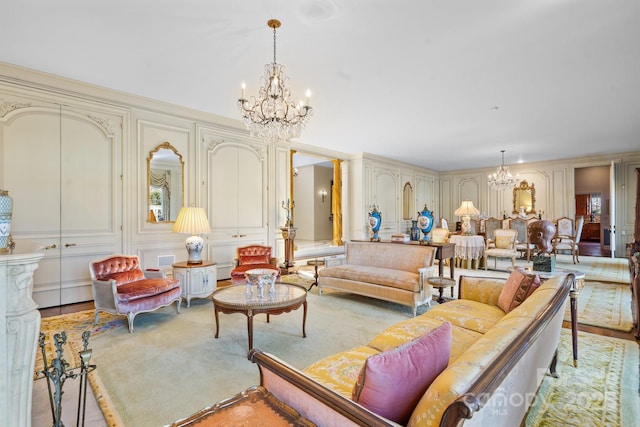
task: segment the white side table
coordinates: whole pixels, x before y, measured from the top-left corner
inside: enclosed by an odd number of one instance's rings
[[[217,265],[213,262],[204,260],[201,264],[189,264],[186,262],[179,262],[172,265],[174,278],[179,279],[182,287],[182,297],[186,299],[187,303],[187,307],[190,307],[190,300],[193,298],[205,298],[211,295],[217,286]]]

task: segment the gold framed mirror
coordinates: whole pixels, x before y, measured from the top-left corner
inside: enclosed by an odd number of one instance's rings
[[[519,214],[522,206],[525,214],[536,214],[535,205],[535,187],[533,183],[529,184],[526,180],[522,180],[518,186],[513,189],[513,214]]]
[[[177,149],[168,142],[164,142],[153,149],[147,159],[147,184],[148,222],[155,223],[163,223],[174,222],[181,208],[184,204],[184,162]]]
[[[402,212],[403,220],[411,220],[415,214],[414,203],[414,196],[413,189],[411,183],[408,181],[404,184],[402,196],[403,197]]]

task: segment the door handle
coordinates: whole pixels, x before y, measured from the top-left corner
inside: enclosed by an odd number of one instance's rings
[[[76,246],[76,243],[67,243],[66,242],[65,247],[69,247]]]
[[[46,250],[53,249],[57,248],[57,245],[56,244],[52,244],[52,245],[45,246],[44,249]]]

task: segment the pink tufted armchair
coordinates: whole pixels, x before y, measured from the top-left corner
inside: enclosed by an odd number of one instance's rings
[[[277,259],[271,256],[272,252],[272,248],[268,246],[254,245],[251,245],[237,248],[237,256],[235,262],[235,267],[231,272],[232,283],[245,283],[245,278],[244,274],[247,270],[254,269],[272,269],[278,271],[278,278],[280,275],[280,270],[277,264]]]
[[[179,279],[167,279],[163,271],[141,271],[139,259],[137,256],[115,255],[103,259],[90,262],[89,266],[92,282],[92,287],[95,309],[94,324],[97,324],[100,311],[118,315],[126,315],[128,319],[129,333],[133,332],[134,319],[137,314],[145,312],[150,312],[175,302],[177,303],[177,312],[180,313],[181,297],[181,287]]]

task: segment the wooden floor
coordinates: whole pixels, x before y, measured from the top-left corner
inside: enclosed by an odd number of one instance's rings
[[[602,248],[600,242],[596,241],[583,241],[578,244],[579,248],[579,252],[580,256],[594,256],[611,257],[611,251],[607,249]]]

